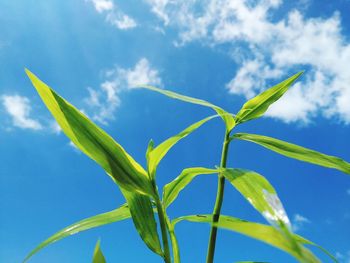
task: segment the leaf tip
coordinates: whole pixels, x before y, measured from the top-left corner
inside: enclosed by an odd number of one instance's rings
[[[34,74],[29,70],[29,69],[25,67],[24,69],[25,73],[29,76]]]
[[[298,78],[305,73],[305,70],[303,70],[299,71],[299,72],[295,74],[295,78],[297,79]]]
[[[25,70],[25,72],[31,81],[33,82],[33,80],[37,79],[37,78],[34,73],[33,73],[27,68],[23,69]]]

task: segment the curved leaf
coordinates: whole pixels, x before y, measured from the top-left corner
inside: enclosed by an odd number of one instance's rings
[[[135,226],[138,232],[142,239],[149,248],[154,252],[163,257],[163,253],[161,247],[157,230],[156,222],[154,216],[154,212],[153,208],[152,203],[149,197],[142,195],[135,195],[134,193],[123,190],[121,190],[127,201],[132,218]]]
[[[197,176],[201,174],[210,174],[219,173],[220,171],[216,169],[211,169],[200,167],[195,167],[191,168],[188,168],[183,170],[180,175],[171,182],[163,187],[163,203],[165,207],[168,207],[177,197],[180,191],[184,188]]]
[[[231,138],[238,139],[253,142],[282,155],[302,161],[322,166],[339,170],[345,173],[350,174],[350,163],[347,162],[337,157],[332,156],[323,154],[313,150],[309,149],[290,143],[270,137],[260,135],[244,133],[237,133]]]
[[[149,156],[150,152],[154,149],[154,141],[151,139],[148,144],[145,156],[147,161],[147,165],[149,162]]]
[[[255,97],[246,102],[236,116],[236,125],[253,119],[258,118],[264,114],[267,110],[269,106],[279,99],[289,88],[304,72],[299,72],[291,77],[276,85],[266,90]]]
[[[148,170],[152,178],[154,178],[157,167],[159,163],[169,150],[179,141],[187,136],[191,133],[193,132],[205,123],[214,118],[218,116],[216,114],[215,116],[211,116],[201,120],[191,125],[182,131],[178,134],[169,138],[157,146],[158,147],[153,148],[153,144],[152,143],[152,149],[150,145],[149,147],[146,154],[148,163]]]
[[[106,263],[106,261],[101,249],[100,248],[100,240],[98,240],[95,247],[93,257],[92,263]]]
[[[138,86],[141,88],[145,88],[162,94],[171,98],[176,99],[190,103],[200,105],[207,107],[209,107],[216,111],[218,115],[220,115],[226,125],[226,130],[230,131],[234,128],[235,124],[235,120],[231,113],[229,113],[223,109],[215,105],[204,100],[199,99],[183,95],[167,90],[157,88],[152,86],[147,85]]]
[[[331,259],[335,262],[338,263],[338,261],[335,256],[334,256],[328,251],[324,248],[319,245],[318,245],[313,242],[302,237],[298,235],[294,235],[295,239],[302,243],[302,244],[309,245],[313,246],[319,249]]]
[[[146,171],[116,142],[105,132],[91,121],[68,102],[65,100],[28,70],[25,70],[40,96],[64,132],[80,150],[100,165],[112,178],[120,187],[126,198],[130,208],[134,223],[141,237],[150,248],[157,253],[161,254],[158,234],[154,217],[149,196],[154,196],[154,189],[151,181]],[[143,211],[143,213],[139,213],[135,211]],[[146,219],[144,215],[148,215]]]
[[[291,228],[290,221],[276,192],[272,185],[267,181],[265,177],[255,172],[242,169],[225,169],[222,173],[227,180],[245,197],[251,205],[263,215],[268,222],[274,226],[282,227],[280,225],[286,225],[289,229]]]
[[[261,241],[276,247],[288,253],[293,256],[301,262],[308,263],[318,263],[320,262],[309,250],[302,246],[304,243],[295,236],[297,235],[293,235],[294,241],[298,241],[299,247],[299,251],[295,250],[295,246],[293,242],[279,231],[274,228],[270,226],[257,223],[251,222],[228,216],[221,215],[218,222],[215,225],[220,228],[222,228],[236,232],[250,237]],[[211,224],[213,221],[212,215],[193,215],[191,216],[184,216],[173,220],[173,224],[177,223],[184,220],[192,222],[207,223]]]
[[[153,190],[146,172],[126,151],[105,132],[91,121],[83,114],[44,83],[26,68],[26,72],[32,83],[38,92],[41,98],[69,139],[84,153],[99,164],[112,178],[116,182],[125,189],[131,191],[137,191],[143,194],[153,194]]]
[[[112,211],[90,217],[77,222],[59,231],[41,243],[27,255],[23,262],[25,262],[32,256],[40,251],[47,246],[55,242],[67,237],[78,233],[84,231],[101,226],[112,223],[127,219],[131,217],[128,206],[125,204],[120,207]]]

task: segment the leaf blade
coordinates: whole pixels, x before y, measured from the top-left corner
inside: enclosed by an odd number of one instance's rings
[[[274,188],[265,177],[255,172],[247,170],[234,168],[236,169],[225,169],[222,173],[227,180],[233,185],[254,208],[263,215],[264,218],[272,225],[276,227],[280,227],[284,225],[291,229],[290,221],[280,200]]]
[[[135,195],[134,193],[123,190],[121,190],[127,201],[132,218],[135,226],[140,236],[147,246],[155,253],[163,257],[163,252],[161,248],[160,242],[157,230],[157,225],[154,216],[154,212],[151,200],[148,196],[140,195]]]
[[[160,244],[157,230],[154,228],[155,222],[153,208],[149,205],[151,202],[149,196],[155,196],[153,185],[147,173],[140,164],[139,164],[124,150],[122,146],[68,102],[64,99],[27,69],[26,70],[27,74],[43,101],[65,133],[79,149],[101,166],[112,179],[121,189],[127,199],[129,206],[132,211],[137,211],[137,205],[140,205],[139,209],[145,212],[145,214],[150,215],[147,220],[143,220],[143,215],[136,212],[132,213],[134,223],[141,237],[145,242],[148,247],[158,254],[160,253],[159,248]]]
[[[62,239],[67,237],[78,233],[84,231],[101,226],[112,223],[127,219],[131,217],[128,206],[125,204],[118,208],[109,212],[104,213],[84,219],[72,224],[65,228],[57,232],[53,235],[41,243],[29,253],[26,257],[23,262],[25,262],[34,255],[49,245]]]
[[[115,141],[105,132],[99,127],[92,122],[72,105],[60,96],[31,72],[26,69],[26,73],[39,94],[41,98],[61,127],[63,131],[72,142],[83,152],[101,166],[112,179],[125,189],[130,191],[135,189],[142,194],[152,194],[152,189],[146,171]]]
[[[185,188],[196,176],[203,174],[210,174],[219,173],[220,171],[216,169],[211,169],[200,167],[191,167],[193,168],[188,168],[183,170],[180,175],[171,182],[165,185],[163,189],[163,203],[165,207],[168,207],[177,197],[181,190]]]
[[[347,174],[350,174],[350,163],[347,162],[340,158],[320,153],[316,151],[306,148],[290,143],[277,139],[271,137],[254,134],[242,133],[238,133],[233,136],[233,138],[252,142],[260,145],[268,149],[278,153],[282,155],[302,161],[322,166],[339,170]]]
[[[160,144],[154,148],[148,148],[147,153],[148,166],[148,170],[151,175],[153,179],[158,165],[163,158],[170,149],[178,142],[182,139],[186,137],[207,122],[218,116],[214,115],[216,116],[210,116],[192,124],[174,136],[171,137],[164,141]]]
[[[152,86],[147,85],[143,85],[138,87],[148,89],[169,97],[175,99],[194,104],[200,105],[211,108],[216,111],[218,115],[220,115],[223,120],[225,123],[228,131],[230,131],[234,128],[235,124],[235,120],[232,115],[220,107],[201,99],[199,99],[183,95],[167,90],[157,88]]]
[[[271,104],[272,104],[284,95],[284,94],[289,88],[303,73],[303,71],[296,74],[276,85],[268,89],[246,102],[236,116],[236,124],[238,124],[251,120],[261,117],[267,110]]]
[[[294,245],[280,232],[273,227],[257,223],[251,222],[228,216],[221,215],[219,221],[215,225],[220,228],[222,228],[236,232],[250,237],[266,243],[282,250],[288,253],[294,257],[302,262],[315,263],[321,262],[307,249],[301,246],[301,252],[299,253],[294,250]],[[184,220],[192,222],[203,223],[207,223],[212,224],[213,220],[212,215],[193,215],[191,216],[184,216],[173,220],[173,224],[177,224],[179,222]]]
[[[100,247],[100,240],[98,240],[95,246],[95,249],[94,250],[92,263],[106,263],[105,257],[104,256]]]

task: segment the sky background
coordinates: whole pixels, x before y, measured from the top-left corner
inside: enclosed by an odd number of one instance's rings
[[[311,0],[287,1],[278,0],[234,1],[227,0],[181,1],[159,0],[84,0],[61,1],[55,0],[0,0],[0,262],[19,263],[31,249],[58,230],[81,219],[114,209],[125,202],[118,189],[97,165],[74,148],[59,130],[24,73],[24,67],[28,68],[107,131],[141,164],[145,165],[145,152],[150,138],[157,144],[177,133],[193,122],[212,114],[209,109],[172,100],[149,91],[132,88],[136,83],[146,83],[210,101],[232,112],[237,112],[246,99],[301,70],[306,72],[295,86],[260,119],[241,125],[236,130],[271,136],[350,160],[350,0],[319,1]],[[343,263],[350,263],[350,177],[340,172],[291,160],[247,142],[233,141],[227,166],[252,169],[267,177],[277,190],[296,232],[327,248]],[[32,258],[33,263],[90,262],[95,242],[101,237],[101,246],[108,262],[162,262],[160,258],[151,253],[141,241],[129,220],[95,229],[67,238],[50,246]],[[171,150],[159,167],[157,181],[161,187],[176,177],[184,168],[195,166],[213,167],[219,164],[224,127],[220,119],[206,124]],[[219,231],[216,258],[219,263],[249,260],[276,262],[295,262],[293,258],[270,246],[228,231]],[[212,212],[216,190],[216,176],[206,175],[195,179],[169,208],[168,212],[172,219],[182,215]],[[183,262],[204,262],[210,226],[183,222],[176,227]],[[222,213],[265,224],[264,219],[227,183]],[[330,261],[317,250],[313,250],[325,263]]]

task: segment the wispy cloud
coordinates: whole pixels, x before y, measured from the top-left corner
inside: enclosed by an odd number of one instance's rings
[[[335,256],[338,260],[341,263],[350,263],[350,250],[344,253],[345,254],[338,252],[336,252]]]
[[[107,125],[109,120],[113,120],[115,117],[115,113],[120,104],[119,93],[125,91],[135,88],[135,86],[142,84],[151,84],[159,86],[163,83],[162,82],[157,69],[153,68],[146,58],[141,58],[135,65],[133,68],[122,68],[117,66],[105,72],[105,80],[100,85],[99,89],[88,88],[89,96],[85,99],[89,112],[92,112],[91,116],[93,120],[97,121],[103,124]]]
[[[38,120],[31,118],[30,114],[32,109],[30,104],[30,100],[26,97],[17,95],[1,95],[0,100],[6,112],[11,118],[13,126],[24,129],[39,130],[43,129],[43,127]]]
[[[151,11],[155,14],[163,21],[165,25],[168,25],[169,23],[169,13],[168,15],[169,10],[166,10],[170,3],[170,0],[145,0],[151,7]]]
[[[304,227],[306,223],[307,224],[312,222],[307,218],[299,214],[295,214],[292,221],[292,225],[293,231],[298,231]]]
[[[58,134],[57,135],[61,133],[62,131],[61,127],[58,124],[55,120],[52,120],[48,126],[52,133],[53,132],[54,134]]]
[[[190,42],[197,41],[213,47],[218,46],[229,47],[229,53],[239,67],[231,81],[226,84],[229,93],[250,98],[273,83],[287,77],[287,73],[293,70],[307,69],[307,73],[300,82],[267,112],[267,116],[280,119],[286,122],[311,122],[316,115],[321,115],[326,118],[338,119],[346,124],[350,124],[350,74],[348,68],[348,61],[350,61],[350,41],[342,32],[341,17],[338,11],[328,17],[306,18],[302,11],[311,2],[307,1],[296,2],[297,9],[289,10],[283,18],[276,19],[276,14],[282,10],[283,0],[261,0],[255,1],[239,0],[235,1],[225,0],[208,0],[200,2],[189,1],[145,0],[151,7],[152,12],[158,16],[165,26],[171,26],[177,29],[179,33],[179,40],[175,43],[180,46]]]
[[[133,28],[137,26],[137,24],[135,20],[121,11],[112,0],[86,0],[87,2],[91,2],[94,6],[97,12],[105,15],[105,18],[107,22],[121,30],[125,30]]]

